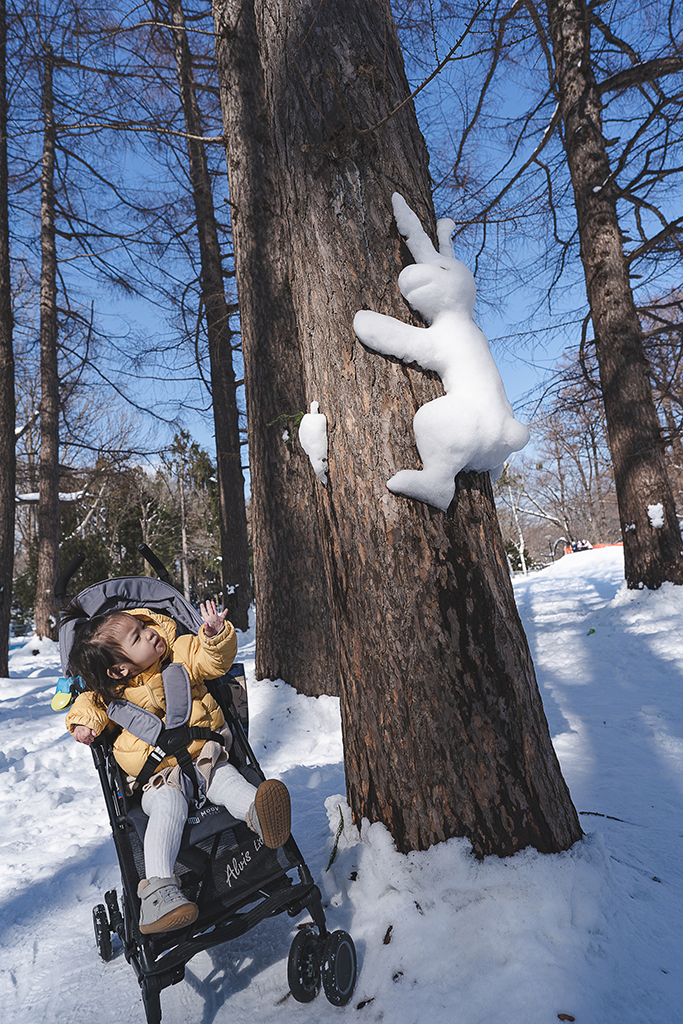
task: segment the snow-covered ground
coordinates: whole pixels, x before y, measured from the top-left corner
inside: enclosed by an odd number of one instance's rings
[[[622,584],[622,556],[619,548],[577,553],[515,584],[520,611],[531,643],[551,732],[587,837],[568,853],[546,857],[528,850],[511,859],[474,861],[464,840],[454,840],[418,854],[399,856],[382,825],[363,826],[361,837],[352,826],[345,802],[338,706],[333,698],[306,699],[281,682],[253,681],[253,636],[245,633],[239,655],[250,671],[251,736],[265,772],[283,778],[293,793],[295,836],[323,891],[330,926],[351,931],[359,953],[359,979],[353,1001],[343,1009],[329,1005],[322,994],[312,1004],[300,1005],[287,995],[286,958],[294,924],[286,916],[266,922],[232,944],[198,955],[189,965],[184,983],[162,992],[163,1024],[207,1024],[237,1021],[321,1024],[342,1018],[400,1024],[552,1024],[562,1013],[582,1024],[677,1024],[683,1017],[683,874],[680,855],[683,829],[683,589],[666,586],[656,593],[626,591]],[[144,1015],[133,971],[120,955],[106,965],[98,958],[92,936],[91,909],[107,888],[119,885],[117,864],[90,752],[63,733],[63,718],[50,710],[50,700],[59,670],[55,645],[22,641],[12,652],[10,680],[0,680],[0,1003],[3,1019],[26,1024],[144,1023]],[[326,870],[341,812],[346,823],[333,866]]]

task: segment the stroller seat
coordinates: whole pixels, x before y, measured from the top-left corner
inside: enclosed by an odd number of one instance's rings
[[[181,844],[181,853],[216,835],[226,829],[234,830],[245,823],[236,818],[224,807],[214,804],[207,800],[201,809],[194,807],[190,808]],[[140,841],[144,842],[148,818],[142,808],[140,798],[127,798],[127,816],[134,826]],[[261,776],[252,768],[249,766],[239,769],[244,778],[257,788],[262,780]]]
[[[183,893],[200,907],[200,915],[192,930],[200,931],[224,916],[226,910],[235,911],[265,889],[281,892],[292,887],[292,881],[286,873],[297,866],[296,854],[288,853],[288,844],[279,850],[269,849],[247,825],[223,807],[207,802],[201,809],[190,808],[175,868]],[[129,798],[126,815],[135,832],[129,836],[135,871],[131,873],[130,884],[137,892],[137,885],[144,876],[143,842],[148,820],[139,800]],[[252,767],[241,768],[242,775],[257,788],[262,779]],[[154,940],[174,939],[174,935],[161,933],[147,938]]]

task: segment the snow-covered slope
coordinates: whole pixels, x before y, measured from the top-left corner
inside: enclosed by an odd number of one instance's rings
[[[313,1004],[299,1005],[287,993],[286,960],[293,924],[287,917],[267,922],[232,944],[197,956],[189,965],[185,982],[161,993],[164,1024],[282,1021],[316,1024],[345,1018],[399,1024],[549,1024],[565,1013],[586,1024],[678,1024],[683,1003],[680,951],[683,946],[683,872],[679,863],[683,831],[683,587],[636,593],[624,590],[619,548],[571,554],[543,572],[515,582],[518,602],[533,652],[552,735],[587,837],[570,852],[552,857],[526,851],[511,859],[475,862],[465,841],[453,840],[424,853],[400,857],[382,825],[364,825],[360,838],[345,804],[338,706],[333,698],[306,699],[282,682],[253,681],[253,634],[244,634],[240,654],[249,669],[253,740],[264,771],[285,780],[293,794],[295,836],[324,892],[330,926],[349,929],[357,944],[360,968],[356,994],[347,1008],[334,1008],[320,996]],[[91,932],[91,909],[118,880],[118,868],[89,751],[71,740],[49,703],[59,669],[55,645],[24,642],[13,650],[11,680],[0,680],[0,1004],[3,1018],[26,1024],[144,1023],[144,1014],[133,972],[121,955],[106,965],[97,956]],[[326,870],[341,813],[345,824],[334,864]]]

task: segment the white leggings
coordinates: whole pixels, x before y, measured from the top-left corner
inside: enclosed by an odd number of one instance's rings
[[[175,861],[179,850],[188,813],[188,802],[180,790],[168,785],[148,788],[142,795],[142,808],[149,817],[144,840],[144,857],[147,877],[167,878],[173,876]],[[236,818],[245,820],[256,793],[256,788],[246,781],[231,763],[223,763],[213,770],[206,796],[212,803],[223,806]]]

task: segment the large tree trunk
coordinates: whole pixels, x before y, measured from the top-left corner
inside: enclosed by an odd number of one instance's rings
[[[197,100],[192,63],[181,0],[167,0],[173,30],[174,48],[181,100],[188,137],[187,143],[200,253],[202,295],[207,321],[220,506],[223,599],[232,623],[241,631],[248,628],[248,611],[252,598],[248,537],[240,443],[239,422],[231,344],[233,333],[230,328],[228,307],[225,296],[221,255],[214,209],[211,182],[204,146],[201,140],[203,125]]]
[[[0,510],[0,677],[8,676],[8,657],[14,557],[14,533],[16,470],[15,447],[15,381],[9,245],[7,129],[6,32],[6,6],[4,0],[0,0]]]
[[[297,507],[299,527],[322,537],[329,618],[316,617],[317,635],[334,639],[341,698],[348,796],[357,822],[363,817],[387,823],[400,850],[420,849],[453,836],[469,836],[476,854],[510,854],[530,844],[545,852],[568,848],[582,833],[552,747],[526,641],[515,606],[488,476],[461,473],[449,514],[390,494],[383,485],[391,474],[418,461],[410,431],[415,410],[440,392],[428,375],[367,351],[354,337],[351,323],[357,309],[368,308],[407,318],[396,284],[405,251],[392,221],[390,193],[399,190],[427,224],[432,222],[426,149],[410,102],[376,130],[368,130],[409,96],[390,6],[373,0],[282,1],[276,8],[260,0],[213,0],[219,35],[219,69],[230,139],[228,160],[231,194],[243,231],[235,236],[237,267],[249,265],[251,278],[274,282],[288,300],[288,320],[283,326],[270,305],[271,333],[249,333],[249,369],[267,360],[274,372],[301,375],[304,402],[318,400],[330,427],[330,484],[324,490],[307,465],[310,491],[303,509],[282,486],[283,474],[269,476],[271,463],[256,461],[253,476],[264,477],[258,509],[262,530],[278,554],[281,508]],[[238,135],[233,110],[248,107],[262,105],[260,160],[248,158],[249,141]],[[303,636],[311,665],[317,653],[309,625],[291,605],[280,625],[296,645]],[[282,611],[267,579],[257,580],[257,616]],[[255,8],[256,59],[233,47],[236,33],[244,32]],[[255,408],[248,407],[257,458],[268,446],[268,433]],[[255,179],[268,182],[268,210],[255,210]],[[246,233],[258,218],[268,246]],[[285,347],[293,315],[298,346]],[[305,565],[291,568],[305,580]]]
[[[55,167],[55,129],[52,86],[54,61],[52,49],[48,44],[45,49],[43,75],[43,108],[44,132],[41,180],[41,250],[40,329],[41,374],[39,491],[38,516],[38,538],[39,546],[35,614],[36,633],[57,640],[58,607],[54,594],[54,586],[58,572],[59,556],[59,394],[57,348],[57,306],[54,171]]]
[[[617,215],[618,188],[611,173],[602,126],[600,96],[593,73],[590,49],[590,19],[586,0],[552,0],[547,4],[549,29],[553,44],[561,116],[564,127],[564,143],[573,186],[586,285],[594,332],[624,546],[626,584],[631,588],[658,588],[664,580],[683,584],[683,562],[680,533],[671,486],[666,471],[663,435],[655,408],[643,344],[643,334],[630,287],[628,262],[624,254]],[[648,506],[662,506],[664,526],[654,527],[648,514]]]
[[[319,530],[309,508],[317,499],[317,483],[298,444],[282,440],[286,431],[293,433],[289,418],[307,410],[298,322],[291,297],[285,211],[277,180],[278,173],[251,3],[228,3],[214,6],[231,204],[232,235],[236,256],[236,277],[241,316],[251,477],[251,520],[257,623],[256,670],[258,677],[284,678],[306,694],[337,693],[336,645]]]

